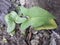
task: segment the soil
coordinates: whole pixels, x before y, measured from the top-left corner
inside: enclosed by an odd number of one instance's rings
[[[5,23],[4,16],[10,12],[13,11],[13,10],[16,11],[15,8],[16,8],[16,6],[17,6],[22,4],[19,3],[19,0],[0,0],[0,45],[60,45],[60,35],[59,34],[60,34],[60,0],[34,0],[32,1],[32,0],[26,0],[26,4],[23,6],[28,7],[28,8],[33,6],[40,6],[45,9],[48,10],[50,13],[53,13],[56,16],[56,22],[58,24],[58,28],[54,30],[49,30],[49,31],[45,30],[42,31],[42,30],[41,31],[36,31],[33,29],[31,28],[26,29],[26,33],[25,33],[26,35],[24,35],[21,32],[18,27],[20,26],[17,24],[15,29],[16,29],[15,34],[13,36],[9,34],[6,30],[7,27],[7,24]],[[30,4],[33,3],[33,5]],[[29,3],[27,3],[28,1]],[[30,2],[29,2],[30,1]],[[34,3],[33,2],[34,2]]]

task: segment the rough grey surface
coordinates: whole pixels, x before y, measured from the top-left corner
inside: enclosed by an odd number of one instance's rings
[[[59,19],[60,13],[60,2],[59,4],[60,1],[58,0],[25,0],[25,5],[24,6],[28,8],[32,7],[33,6],[39,6],[47,10],[55,15],[57,19],[56,18],[58,25],[59,23],[57,31],[56,31],[55,33],[55,31],[50,31],[52,30],[46,31],[47,30],[43,31],[45,30],[41,31],[35,31],[34,29],[30,28],[29,27],[26,31],[26,35],[25,36],[20,33],[22,32],[18,29],[18,25],[16,26],[16,30],[14,35],[13,36],[9,35],[6,31],[5,24],[4,26],[2,22],[3,22],[3,20],[2,19],[3,18],[4,18],[3,14],[4,15],[13,10],[15,10],[15,7],[19,5],[20,1],[19,3],[20,0],[0,0],[0,7],[1,7],[0,10],[0,14],[2,17],[1,16],[1,21],[2,20],[1,22],[0,20],[0,45],[60,45],[60,35],[57,35],[60,33],[57,34],[56,32],[58,32],[59,32],[60,28],[60,17]],[[7,10],[9,9],[9,11]],[[1,6],[1,5],[2,5],[3,6]],[[2,7],[3,7],[3,8],[2,9]],[[9,7],[10,7],[11,8],[9,8]]]

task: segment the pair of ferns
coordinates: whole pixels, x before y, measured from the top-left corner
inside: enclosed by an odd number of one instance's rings
[[[9,33],[12,32],[14,29],[15,28],[15,23],[21,24],[20,27],[21,30],[24,30],[27,29],[29,26],[33,27],[35,30],[42,30],[42,29],[48,30],[48,29],[56,29],[57,28],[57,24],[55,23],[54,19],[56,19],[53,15],[49,13],[49,12],[39,7],[36,7],[36,6],[35,7],[32,7],[28,9],[28,8],[22,7],[22,6],[18,7],[19,9],[18,9],[18,14],[16,12],[13,11],[5,16],[5,20],[7,24],[7,32],[9,32]],[[21,13],[23,13],[21,14]],[[23,16],[21,17],[21,16]],[[23,14],[23,15],[22,15]]]

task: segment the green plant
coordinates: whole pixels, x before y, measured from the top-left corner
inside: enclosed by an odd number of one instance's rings
[[[19,6],[18,9],[18,13],[17,13],[13,11],[5,16],[5,20],[7,24],[7,32],[9,32],[9,33],[13,31],[15,27],[15,25],[16,23],[21,24],[20,27],[21,30],[25,30],[26,29],[30,26],[32,27],[36,30],[40,30],[45,29],[45,30],[52,29],[56,29],[57,28],[57,24],[55,23],[54,19],[56,19],[52,14],[45,10],[39,7],[35,7],[37,6],[33,7],[29,8],[29,9],[22,6]]]

